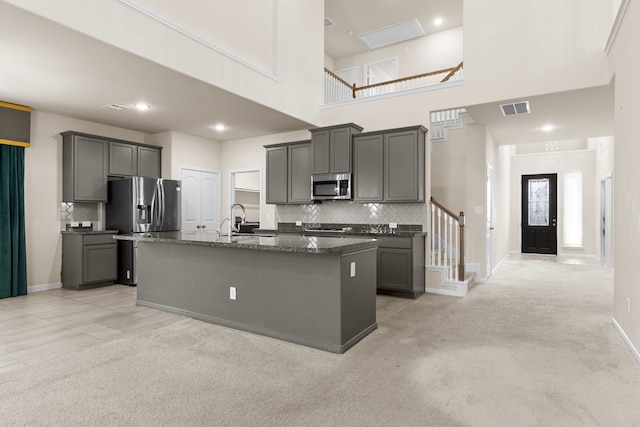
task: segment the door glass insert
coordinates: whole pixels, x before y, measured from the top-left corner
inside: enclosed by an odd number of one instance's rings
[[[528,181],[528,226],[549,226],[549,181],[548,177],[543,179],[532,179]]]

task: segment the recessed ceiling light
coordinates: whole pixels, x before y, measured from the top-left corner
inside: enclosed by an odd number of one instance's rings
[[[145,111],[150,109],[150,107],[148,104],[142,103],[137,103],[135,106],[135,108],[141,111]]]
[[[443,19],[439,17],[434,20],[434,24],[435,26],[439,26],[443,23]]]
[[[554,128],[554,126],[550,124],[546,124],[548,125],[544,125],[542,128],[543,131],[548,132],[552,131]]]
[[[216,124],[214,128],[218,131],[222,131],[225,130],[226,126],[223,124]]]

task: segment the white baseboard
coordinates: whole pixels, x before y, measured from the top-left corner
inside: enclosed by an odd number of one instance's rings
[[[49,284],[45,284],[28,286],[27,291],[29,293],[48,290],[61,288],[63,284],[59,283],[51,283]]]
[[[434,288],[425,288],[425,292],[428,293],[438,294],[443,295],[454,296],[458,297],[460,296],[457,291],[456,289],[450,290],[446,289]]]
[[[618,333],[631,352],[636,361],[640,364],[640,354],[626,334],[622,328],[614,318],[612,317],[611,322],[614,328]]]

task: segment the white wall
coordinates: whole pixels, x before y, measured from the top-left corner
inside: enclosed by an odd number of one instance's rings
[[[144,58],[310,123],[318,122],[318,108],[323,99],[324,30],[322,25],[324,8],[323,0],[254,0],[243,2],[228,2],[217,12],[229,25],[243,28],[233,31],[233,38],[223,31],[228,25],[210,25],[213,18],[204,1],[197,13],[176,14],[177,10],[186,10],[185,4],[176,2],[143,0],[139,2],[150,12],[187,32],[188,36],[118,1],[101,2],[98,8],[94,2],[34,0],[30,1],[10,0],[6,2],[52,20],[70,28]],[[256,24],[262,31],[253,31]],[[268,12],[257,14],[255,9]]]
[[[470,100],[469,104],[556,92],[601,85],[609,83],[607,59],[603,52],[611,24],[613,12],[612,0],[602,1],[590,1],[587,6],[583,0],[465,0],[463,9],[464,33],[464,68],[470,97],[478,101]]]
[[[143,133],[85,121],[39,111],[31,111],[31,147],[25,150],[25,208],[27,263],[27,286],[40,285],[55,285],[60,283],[61,259],[60,209],[62,198],[62,138],[59,133],[70,130],[138,142],[145,142]]]
[[[458,27],[401,43],[369,51],[352,56],[337,59],[333,59],[333,72],[356,66],[358,67],[359,77],[358,86],[366,85],[366,77],[364,73],[364,65],[389,58],[398,58],[398,78],[406,77],[457,66],[462,60],[463,36],[463,27]]]
[[[599,206],[599,201],[596,197],[596,186],[599,182],[595,174],[596,154],[591,150],[525,155],[516,155],[512,156],[511,173],[511,211],[510,250],[519,252],[521,248],[521,188],[520,184],[522,175],[550,173],[557,173],[557,223],[558,253],[576,253],[584,255],[599,255],[599,237],[594,226],[599,220],[595,213],[595,206]],[[570,171],[581,171],[583,180],[583,212],[583,249],[564,247],[563,237],[564,227],[564,208],[563,204],[564,196],[564,173]]]
[[[614,318],[622,328],[637,350],[640,350],[640,284],[637,279],[638,273],[638,255],[640,248],[640,183],[638,172],[638,158],[640,158],[640,148],[637,123],[640,116],[640,107],[637,102],[640,89],[637,78],[640,74],[640,58],[637,53],[637,42],[640,38],[640,4],[636,1],[629,1],[627,11],[610,53],[610,63],[615,75],[615,147],[614,162],[615,166],[614,187],[614,247],[615,259],[614,282]],[[630,302],[631,312],[627,311],[628,298]]]
[[[228,218],[230,180],[230,171],[257,169],[261,171],[261,180],[262,184],[261,193],[261,228],[270,229],[277,229],[276,206],[265,204],[266,186],[266,154],[264,145],[305,140],[310,140],[310,131],[300,131],[248,139],[223,142],[221,149],[223,170],[222,168],[221,218]]]

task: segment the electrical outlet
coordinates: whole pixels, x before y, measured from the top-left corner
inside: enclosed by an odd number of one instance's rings
[[[236,287],[230,287],[229,290],[229,294],[230,300],[236,300]]]
[[[631,313],[631,302],[630,298],[627,298],[627,314],[630,315]]]
[[[299,220],[295,222],[295,225],[298,226],[302,226],[302,221],[299,221]]]
[[[355,277],[356,273],[356,262],[351,262],[350,265],[350,277]]]
[[[126,273],[126,278],[128,279],[132,278],[130,276],[130,270],[127,270]]]
[[[398,226],[398,224],[396,223],[391,222],[393,223],[389,223],[389,228],[392,229],[396,229]]]

